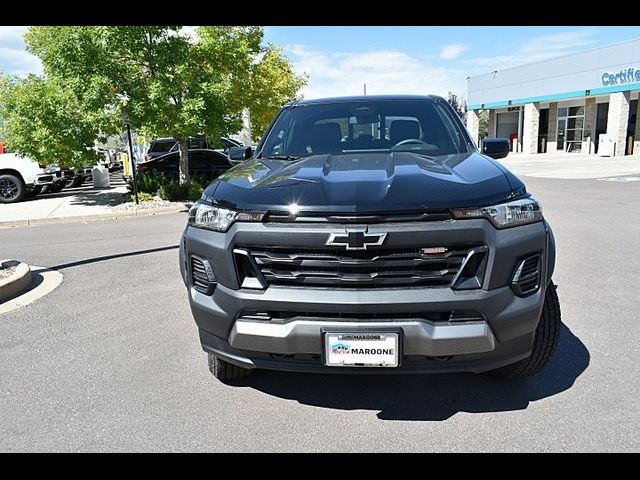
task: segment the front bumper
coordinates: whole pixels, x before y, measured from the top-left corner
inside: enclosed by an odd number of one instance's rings
[[[34,179],[34,185],[36,185],[43,186],[52,184],[56,179],[56,178],[55,174],[38,174]]]
[[[555,247],[551,231],[545,222],[504,230],[497,230],[485,219],[458,221],[384,224],[369,225],[369,231],[387,231],[390,245],[452,244],[464,241],[486,244],[489,249],[487,267],[481,289],[457,291],[447,287],[431,288],[321,288],[273,286],[258,290],[239,287],[231,252],[235,245],[276,245],[286,239],[287,245],[304,246],[322,245],[329,233],[343,229],[341,225],[310,225],[237,223],[225,234],[186,227],[180,249],[180,266],[189,294],[190,304],[204,350],[243,367],[301,371],[332,371],[342,373],[378,373],[466,371],[483,372],[529,357],[536,328],[543,304],[545,287],[550,280],[555,258]],[[325,367],[322,361],[322,331],[327,328],[342,330],[392,328],[401,332],[403,358],[398,369],[385,369]],[[542,285],[539,291],[526,297],[516,297],[509,285],[517,259],[535,252],[543,254]],[[208,258],[213,266],[218,284],[212,295],[203,295],[190,285],[185,260],[192,254]],[[475,312],[476,318],[459,321],[433,321],[428,318],[430,312]],[[263,311],[296,312],[285,319],[260,320],[244,313]]]

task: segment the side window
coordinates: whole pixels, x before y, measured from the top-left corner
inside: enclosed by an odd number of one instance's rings
[[[189,153],[189,162],[190,172],[194,172],[196,173],[209,170],[209,166],[205,156],[204,156],[202,151],[193,151]]]
[[[204,149],[208,148],[207,146],[207,142],[205,138],[195,137],[197,138],[190,138],[188,142],[189,146],[187,147],[190,149]]]
[[[178,169],[179,165],[179,160],[178,155],[168,155],[167,157],[157,161],[156,170],[160,172],[169,174],[176,173],[180,170]]]
[[[205,153],[205,155],[208,163],[215,168],[224,167],[229,167],[230,164],[226,155],[210,150]]]

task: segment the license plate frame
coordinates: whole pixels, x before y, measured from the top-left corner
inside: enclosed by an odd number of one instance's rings
[[[402,330],[394,328],[377,328],[373,327],[361,328],[322,328],[322,361],[325,366],[329,367],[352,368],[372,368],[376,369],[383,368],[398,368],[402,362]],[[377,341],[366,337],[383,336],[386,338],[393,338],[395,342],[394,362],[388,363],[343,362],[341,363],[334,361],[335,355],[330,352],[331,348],[330,343],[335,340],[350,342],[364,346],[366,342]],[[346,338],[338,339],[340,335],[348,337]],[[353,335],[356,338],[348,338]]]

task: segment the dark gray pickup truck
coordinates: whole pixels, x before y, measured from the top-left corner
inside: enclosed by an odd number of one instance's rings
[[[208,353],[210,371],[223,382],[242,377],[257,368],[306,372],[365,373],[492,372],[506,379],[535,374],[551,357],[559,337],[560,311],[555,287],[551,280],[555,261],[555,239],[538,203],[520,180],[494,159],[508,155],[507,139],[486,139],[480,153],[456,114],[443,98],[432,96],[369,96],[301,101],[288,104],[278,114],[254,152],[246,152],[248,159],[216,179],[191,209],[180,247],[180,267],[203,349]]]

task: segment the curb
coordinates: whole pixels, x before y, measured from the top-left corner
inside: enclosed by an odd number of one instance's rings
[[[15,260],[0,260],[0,266],[5,267],[15,267],[15,271],[7,278],[0,280],[0,303],[19,294],[31,284],[32,279],[30,267],[26,264]]]
[[[115,219],[131,217],[139,217],[182,212],[188,211],[188,205],[181,205],[154,209],[145,209],[129,211],[96,214],[90,215],[64,217],[44,218],[27,220],[5,221],[0,221],[0,229],[34,226],[61,223],[77,223],[98,220]]]
[[[20,295],[16,296],[5,302],[0,304],[0,315],[11,312],[17,309],[27,305],[41,298],[55,290],[63,282],[63,275],[57,271],[42,267],[31,265],[30,269],[32,273],[32,280],[25,290]]]

